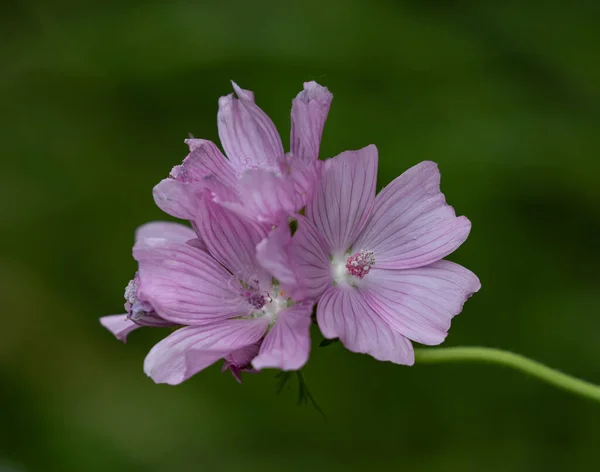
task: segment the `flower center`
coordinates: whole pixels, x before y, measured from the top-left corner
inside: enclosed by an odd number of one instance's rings
[[[348,258],[345,266],[349,274],[361,279],[368,274],[371,268],[375,263],[374,253],[371,251],[362,250],[357,253],[349,257]]]
[[[373,265],[375,265],[375,257],[373,251],[363,249],[352,255],[348,252],[345,257],[337,259],[336,258],[332,259],[334,284],[346,283],[353,286],[357,284],[357,279],[363,279],[370,271]]]
[[[279,311],[291,305],[291,299],[285,295],[284,291],[280,291],[278,285],[273,285],[270,291],[260,291],[257,280],[255,286],[248,286],[242,291],[241,295],[248,301],[249,307],[249,318],[265,318],[269,319],[271,325],[276,322]]]

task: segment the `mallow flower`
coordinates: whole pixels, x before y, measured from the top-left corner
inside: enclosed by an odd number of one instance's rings
[[[278,277],[303,285],[307,296],[317,299],[317,323],[326,338],[339,338],[350,351],[370,354],[377,359],[411,366],[415,360],[411,340],[425,345],[436,345],[444,342],[453,316],[461,311],[465,301],[480,288],[480,282],[472,272],[457,264],[442,259],[460,246],[467,238],[471,225],[467,217],[457,217],[440,190],[440,176],[436,163],[423,162],[408,170],[393,181],[376,196],[377,148],[372,145],[357,151],[348,151],[326,161],[322,169],[321,184],[306,208],[306,217],[298,215],[298,226],[292,238],[286,226],[279,226],[259,248],[270,248],[261,255],[265,264]]]
[[[196,226],[201,238],[188,241],[162,237],[139,238],[132,252],[139,265],[136,283],[136,299],[144,302],[143,310],[172,325],[181,326],[153,347],[145,359],[144,370],[156,383],[178,384],[220,359],[225,359],[224,369],[229,369],[238,380],[241,371],[277,368],[284,370],[297,370],[307,362],[310,346],[309,329],[311,321],[312,300],[291,298],[286,286],[275,280],[257,261],[255,246],[267,236],[268,226],[252,222],[213,202],[207,192],[200,200]],[[112,317],[103,319],[103,324],[121,338],[134,326]]]
[[[257,106],[252,91],[242,89],[233,82],[233,86],[236,96],[230,94],[219,99],[218,122],[219,136],[227,159],[213,142],[201,139],[186,139],[190,152],[181,165],[175,166],[167,179],[162,180],[154,189],[154,199],[161,209],[172,216],[193,221],[197,213],[200,196],[204,194],[204,189],[209,189],[213,200],[242,215],[260,222],[276,223],[281,219],[300,210],[311,197],[318,178],[321,161],[318,160],[321,137],[333,95],[326,88],[314,82],[307,82],[292,103],[291,120],[291,151],[286,154],[276,127],[266,113]]]
[[[377,149],[372,145],[357,151],[348,151],[325,161],[318,161],[320,140],[332,97],[327,89],[310,81],[292,102],[291,151],[286,155],[274,124],[254,102],[253,93],[234,85],[235,93],[219,99],[218,128],[226,158],[214,143],[200,139],[187,139],[191,153],[154,190],[155,203],[170,215],[190,221],[192,228],[174,223],[154,222],[138,228],[133,254],[139,269],[125,289],[125,314],[101,317],[101,323],[123,342],[136,327],[169,327],[174,330],[148,352],[143,370],[157,383],[178,384],[222,358],[224,367],[240,382],[242,372],[254,372],[266,368],[298,371],[307,361],[310,348],[309,331],[314,303],[318,325],[326,339],[339,338],[349,350],[372,355],[376,359],[409,365],[417,363],[476,361],[512,367],[577,394],[600,401],[600,386],[572,377],[512,352],[482,347],[457,347],[414,350],[412,342],[435,346],[445,340],[453,317],[459,313],[467,299],[481,288],[478,278],[468,269],[444,259],[466,241],[472,224],[463,216],[457,217],[440,190],[440,175],[435,162],[423,162],[410,168],[376,195]],[[301,396],[311,398],[298,372]]]

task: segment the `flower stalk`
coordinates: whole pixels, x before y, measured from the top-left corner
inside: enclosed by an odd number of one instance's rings
[[[455,363],[474,363],[495,364],[511,368],[536,378],[554,386],[580,396],[600,402],[600,386],[587,381],[576,378],[521,355],[499,349],[484,347],[449,347],[445,348],[421,348],[415,349],[415,364]]]

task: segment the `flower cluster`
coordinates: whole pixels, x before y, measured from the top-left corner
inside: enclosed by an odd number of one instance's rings
[[[286,153],[274,124],[256,104],[252,92],[233,85],[235,93],[219,99],[218,132],[226,157],[212,141],[188,138],[189,154],[154,190],[155,203],[168,214],[190,223],[154,222],[138,227],[133,254],[139,269],[125,290],[125,314],[102,317],[100,322],[122,341],[137,327],[174,327],[174,331],[153,347],[145,359],[144,370],[157,383],[177,384],[223,358],[223,370],[228,370],[240,381],[241,372],[273,368],[298,371],[308,360],[310,347],[309,329],[316,312],[316,321],[325,338],[337,338],[351,351],[370,354],[377,359],[411,366],[415,360],[411,341],[436,346],[446,338],[452,317],[460,312],[465,301],[481,287],[478,278],[466,268],[442,259],[465,242],[471,226],[467,217],[457,217],[440,190],[440,175],[435,162],[422,162],[402,174],[376,195],[378,152],[373,144],[357,151],[347,151],[327,160],[319,160],[320,140],[333,96],[326,88],[310,81],[292,102],[290,152]]]

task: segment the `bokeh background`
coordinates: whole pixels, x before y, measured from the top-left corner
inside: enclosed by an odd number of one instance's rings
[[[511,349],[587,379],[600,382],[600,248],[600,132],[600,4],[596,2],[521,2],[305,0],[301,2],[86,0],[15,0],[3,3],[0,19],[0,299],[3,307],[0,346],[0,468],[1,472],[326,471],[509,471],[600,470],[600,405],[572,396],[517,373],[495,367],[459,365],[401,367],[345,351],[340,344],[318,349],[320,335],[313,331],[314,349],[303,376],[327,417],[327,422],[311,406],[297,406],[295,383],[276,396],[274,371],[247,377],[241,386],[215,366],[178,387],[155,385],[141,371],[145,353],[165,333],[155,330],[136,331],[123,346],[97,323],[100,315],[122,312],[123,290],[136,268],[130,254],[134,229],[148,220],[168,219],[153,203],[150,189],[187,155],[183,140],[189,133],[217,141],[217,97],[230,92],[230,79],[253,91],[288,143],[290,101],[308,79],[328,86],[335,96],[322,141],[322,158],[375,142],[380,150],[379,184],[383,186],[411,165],[428,158],[440,163],[443,190],[451,204],[474,223],[469,241],[450,258],[478,273],[484,286],[455,321],[446,345],[483,345]]]

